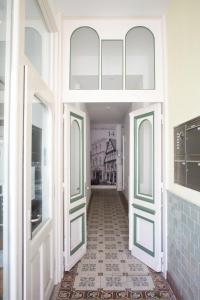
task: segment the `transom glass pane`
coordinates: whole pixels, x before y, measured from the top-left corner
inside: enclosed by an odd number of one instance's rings
[[[50,128],[49,119],[49,114],[48,109],[38,98],[34,97],[32,104],[32,211],[31,218],[32,232],[42,223],[46,221],[49,217],[49,154],[49,146],[50,148],[49,139],[49,132]]]
[[[123,41],[113,40],[106,40],[102,41],[102,89],[107,90],[119,90],[123,88]]]
[[[70,89],[77,90],[94,90],[99,88],[99,38],[95,30],[91,28],[87,27],[83,27],[74,31],[71,37],[71,55],[70,60],[71,58],[70,65]]]
[[[81,144],[80,140],[81,136],[80,127],[77,121],[73,120],[71,124],[71,130],[70,157],[70,173],[71,171],[70,178],[70,193],[71,197],[81,193],[81,189],[80,183],[81,169],[81,158],[80,154],[81,148]]]
[[[138,154],[139,158],[138,173],[138,190],[139,194],[141,194],[151,196],[153,195],[153,160],[152,153],[153,149],[152,145],[153,141],[153,137],[152,126],[149,120],[146,120],[142,121],[139,127],[138,134]]]
[[[130,30],[127,34],[126,39],[126,90],[140,90],[151,89],[149,90],[155,89],[155,42],[153,34],[150,30],[144,27],[135,27]]]
[[[37,0],[26,0],[25,3],[26,14],[25,23],[25,54],[43,79],[47,82],[49,81],[49,69],[50,47],[50,33],[47,27]]]

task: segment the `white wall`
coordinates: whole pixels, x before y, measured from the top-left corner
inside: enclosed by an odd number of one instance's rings
[[[171,1],[168,14],[166,16],[166,29],[167,51],[168,79],[168,106],[167,127],[167,131],[166,135],[168,138],[166,142],[168,153],[167,158],[167,188],[172,192],[183,198],[200,206],[199,196],[199,192],[174,184],[174,160],[173,127],[200,115],[200,90],[199,86],[200,72],[200,19],[199,15],[200,7],[200,0],[178,0],[176,1]]]

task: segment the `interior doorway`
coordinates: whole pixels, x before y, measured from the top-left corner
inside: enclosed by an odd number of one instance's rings
[[[118,256],[112,251],[116,247],[118,252],[125,251],[129,258],[134,260],[134,268],[145,265],[157,272],[162,272],[162,235],[161,186],[161,171],[162,167],[161,146],[161,105],[148,103],[79,103],[65,106],[65,155],[67,159],[65,163],[65,185],[66,189],[65,198],[65,230],[67,238],[64,242],[65,250],[65,271],[70,272],[76,269],[80,263],[84,262],[84,268],[88,268],[83,260],[89,258],[89,265],[99,255],[106,259],[106,254],[111,260]],[[116,187],[109,184],[91,184],[92,175],[98,183],[103,180],[103,171],[107,171],[106,166],[106,150],[110,146],[108,137],[105,149],[99,142],[98,156],[101,160],[100,166],[105,169],[93,170],[94,153],[90,149],[95,144],[91,142],[92,135],[97,136],[94,130],[110,130],[109,134],[118,127],[118,134],[114,134],[118,139],[119,148],[110,147],[110,158],[114,157],[113,152],[116,151]],[[107,245],[104,240],[114,238],[118,236],[117,232],[112,233],[112,228],[114,224],[110,224],[110,236],[106,236],[106,217],[113,219],[108,215],[109,209],[109,200],[111,204],[114,216],[115,204],[120,203],[119,212],[123,202],[127,207],[127,214],[123,216],[128,225],[124,244],[125,250],[118,249],[116,245]],[[70,192],[72,181],[70,177],[72,173],[71,166],[78,161],[79,167],[75,173],[79,184],[75,202]],[[92,217],[90,207],[95,204],[105,217],[100,217],[100,224],[92,224],[91,219],[98,221],[98,208],[94,209]],[[75,119],[79,120],[79,133],[75,133],[72,125]],[[93,264],[94,272],[102,274],[99,270],[100,266]],[[95,283],[92,289],[103,288],[109,288]],[[98,242],[104,249],[97,248],[92,241]],[[69,136],[71,141],[75,141],[73,150],[70,145]],[[128,281],[133,274],[124,275]],[[104,153],[104,159],[99,154],[102,149]],[[106,252],[106,247],[114,247],[110,251]],[[129,286],[120,284],[120,288]],[[89,278],[85,284],[90,285]],[[101,223],[104,227],[101,233]],[[107,138],[100,136],[100,140]],[[74,155],[69,155],[72,150]],[[71,196],[70,204],[68,200]],[[119,234],[120,239],[123,234]],[[79,151],[75,148],[79,147]],[[88,215],[88,207],[90,212]]]

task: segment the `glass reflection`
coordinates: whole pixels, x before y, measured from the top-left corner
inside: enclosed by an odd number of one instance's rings
[[[25,0],[25,53],[28,58],[32,64],[44,80],[47,82],[49,81],[49,69],[50,47],[50,33],[47,27],[37,0]]]
[[[138,176],[139,194],[141,194],[151,196],[153,195],[153,137],[152,126],[149,120],[145,120],[143,121],[142,121],[139,127],[138,134],[138,151],[139,159],[138,172]]]
[[[95,30],[89,27],[83,27],[74,31],[71,38],[70,45],[71,49],[70,66],[70,89],[77,90],[94,90],[99,88],[99,46],[100,44],[98,35]]]
[[[152,90],[155,89],[155,42],[153,33],[147,28],[143,27],[134,27],[127,33],[126,38],[126,90],[143,90],[148,89]]]
[[[80,193],[81,192],[80,181],[81,173],[80,175],[81,170],[80,151],[81,151],[80,134],[80,128],[78,122],[75,120],[73,120],[71,124],[71,133],[70,152],[70,193],[71,197],[76,195]]]
[[[46,106],[41,101],[34,97],[32,104],[32,213],[31,218],[32,232],[43,222],[47,220],[49,216],[49,189],[48,170],[49,166],[48,159],[49,148],[48,137],[49,131],[48,110]]]
[[[106,40],[102,41],[102,89],[107,90],[119,90],[123,88],[123,41],[119,40]]]

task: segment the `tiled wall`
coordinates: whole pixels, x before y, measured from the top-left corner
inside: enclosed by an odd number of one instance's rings
[[[190,203],[168,192],[168,279],[174,290],[181,300],[200,300],[200,207]]]

